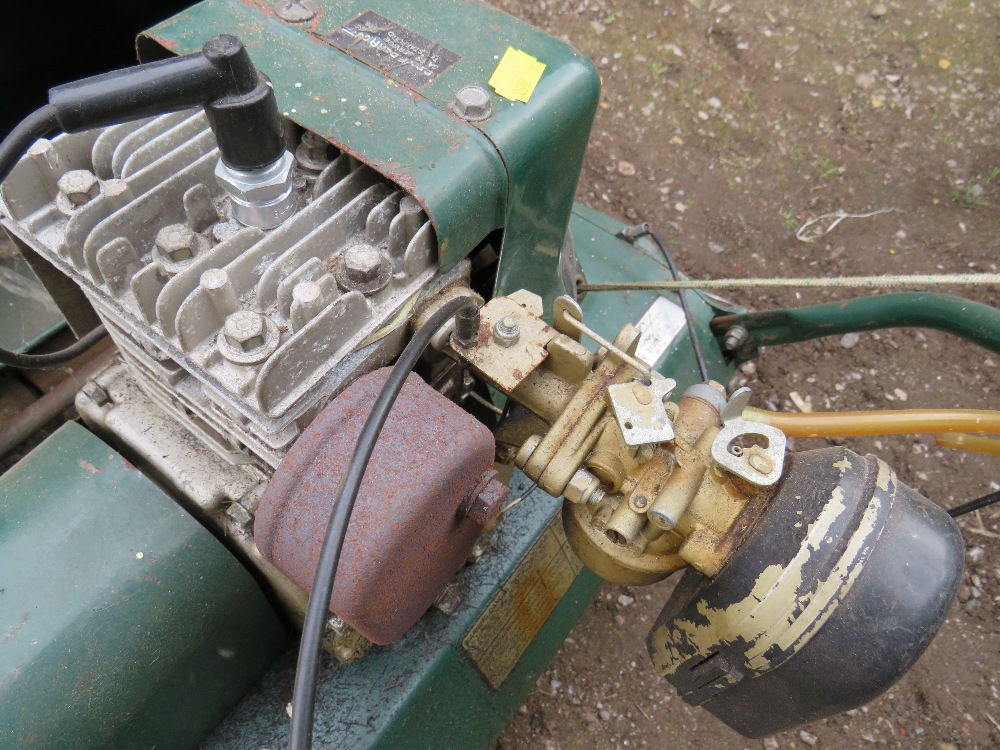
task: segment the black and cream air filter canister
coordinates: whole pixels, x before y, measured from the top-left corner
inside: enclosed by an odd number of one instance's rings
[[[955,524],[945,511],[898,481],[894,472],[882,461],[838,447],[789,455],[790,466],[767,511],[718,576],[709,579],[692,570],[685,573],[646,640],[655,667],[673,684],[686,702],[703,707],[744,736],[760,737],[861,705],[888,689],[918,659],[942,624],[960,582],[963,566],[963,542]]]

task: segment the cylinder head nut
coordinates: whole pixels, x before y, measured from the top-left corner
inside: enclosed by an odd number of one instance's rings
[[[276,324],[261,313],[251,310],[239,310],[228,315],[218,338],[219,348],[224,357],[231,362],[242,365],[259,364],[277,349],[280,338]]]
[[[266,330],[263,316],[253,311],[242,310],[229,315],[225,321],[224,332],[228,342],[242,351],[247,352],[257,348],[264,343],[266,336]]]
[[[497,344],[506,347],[512,347],[518,342],[520,335],[520,328],[516,319],[509,315],[496,322],[493,328],[493,337]]]
[[[452,109],[461,118],[470,122],[478,122],[488,119],[493,113],[490,94],[484,87],[477,85],[468,85],[458,91],[452,103]]]
[[[57,185],[58,189],[57,204],[61,204],[61,208],[71,211],[84,205],[99,195],[101,187],[98,179],[91,171],[84,169],[66,171],[58,180]]]
[[[335,276],[340,286],[348,291],[359,291],[366,295],[380,291],[388,285],[392,276],[391,264],[376,247],[366,243],[360,243],[351,246],[344,250],[335,268]]]
[[[160,229],[155,238],[155,246],[162,260],[166,261],[167,265],[174,264],[183,264],[192,260],[201,249],[203,241],[191,228],[184,224],[171,224]]]

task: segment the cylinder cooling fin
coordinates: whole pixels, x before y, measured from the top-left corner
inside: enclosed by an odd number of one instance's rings
[[[437,245],[434,230],[417,200],[370,168],[308,133],[297,146],[295,180],[299,213],[271,232],[243,226],[232,219],[233,203],[215,177],[219,153],[204,112],[186,111],[37,142],[3,185],[1,196],[25,241],[80,284],[148,392],[159,403],[209,437],[235,456],[245,447],[265,465],[276,466],[305,423],[356,368],[338,378],[337,367],[355,351],[380,341],[389,348],[380,359],[390,359],[399,343],[387,338],[437,272]]]

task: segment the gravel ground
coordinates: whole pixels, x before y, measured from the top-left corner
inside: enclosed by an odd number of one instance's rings
[[[997,235],[1000,230],[1000,5],[973,1],[796,3],[780,2],[497,0],[496,5],[575,45],[597,63],[605,86],[577,199],[628,222],[649,221],[662,232],[690,276],[825,276],[882,273],[997,271]],[[968,552],[964,585],[943,630],[916,667],[884,696],[860,709],[766,739],[746,741],[703,711],[686,706],[652,669],[643,639],[673,585],[671,580],[641,590],[606,585],[498,743],[499,748],[823,748],[891,747],[942,750],[1000,747],[1000,541],[1000,510],[961,519]],[[782,410],[929,407],[996,407],[998,357],[935,331],[893,330],[805,343],[766,351],[741,374],[759,404]],[[902,480],[945,506],[998,489],[1000,459],[939,448],[929,434],[835,441],[882,457],[897,469]],[[763,309],[848,299],[851,293],[812,291],[734,293],[739,304]],[[957,292],[996,306],[996,288]],[[833,223],[836,212],[873,215]],[[794,449],[820,447],[826,441],[798,440]]]

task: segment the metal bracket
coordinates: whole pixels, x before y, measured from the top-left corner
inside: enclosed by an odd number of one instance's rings
[[[786,440],[784,433],[772,426],[746,420],[741,417],[732,417],[727,420],[712,444],[711,457],[721,468],[758,487],[768,487],[774,485],[781,477],[783,468]],[[740,438],[759,439],[764,441],[765,445],[753,445],[747,448],[732,444]]]
[[[656,444],[673,440],[675,435],[670,418],[665,408],[664,401],[676,387],[676,382],[654,373],[649,386],[638,380],[614,385],[608,387],[608,396],[626,444],[633,447],[649,444]]]

